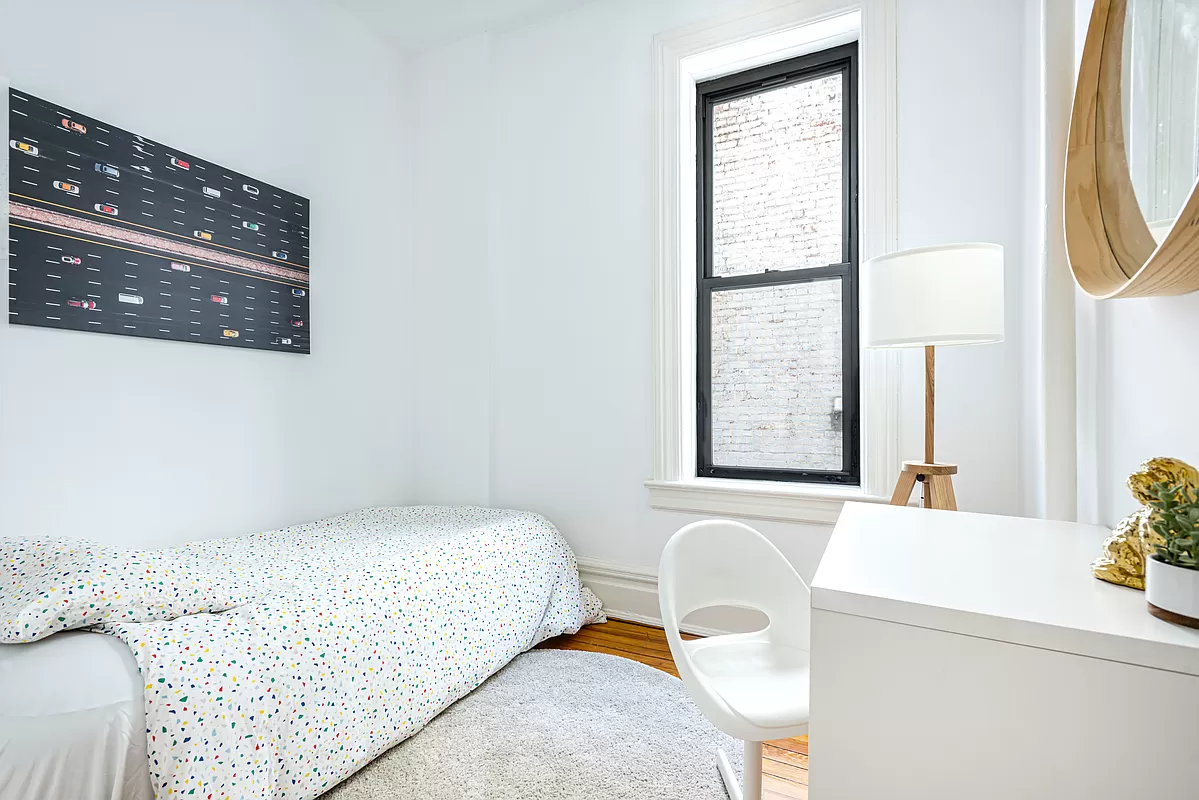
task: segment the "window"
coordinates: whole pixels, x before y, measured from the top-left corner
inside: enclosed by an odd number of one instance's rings
[[[722,290],[706,276],[725,281],[744,277],[731,258],[723,274],[696,268],[701,257],[708,258],[699,229],[704,226],[698,189],[711,182],[695,152],[713,141],[710,131],[701,141],[702,120],[711,114],[705,94],[714,102],[784,88],[791,73],[812,69],[811,77],[842,73],[843,103],[842,212],[843,262],[850,269],[836,276],[842,310],[841,336],[857,336],[847,317],[855,317],[857,262],[895,250],[898,246],[896,32],[895,0],[853,0],[836,6],[845,10],[830,16],[825,4],[788,0],[764,10],[752,4],[742,12],[654,36],[653,149],[653,380],[652,473],[645,483],[651,508],[688,513],[821,524],[834,524],[846,500],[886,501],[898,477],[906,419],[900,412],[903,387],[918,384],[920,379],[895,350],[859,350],[843,339],[841,392],[827,394],[827,435],[840,433],[840,470],[793,462],[775,468],[750,457],[738,463],[713,463],[711,449],[700,455],[700,437],[711,439],[711,420],[700,426],[699,398],[711,409],[711,296]],[[707,296],[705,345],[698,348],[700,299]],[[838,71],[836,47],[855,42],[857,47],[842,51],[850,61]],[[822,267],[808,265],[794,284],[796,291]],[[786,418],[797,398],[788,398],[781,411]],[[756,74],[757,67],[782,65]]]
[[[696,452],[698,477],[860,485],[858,311],[857,43],[853,43],[697,84],[697,277]]]

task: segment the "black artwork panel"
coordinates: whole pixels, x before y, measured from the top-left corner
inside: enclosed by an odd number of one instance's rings
[[[309,200],[268,184],[14,89],[9,96],[9,323],[301,353],[310,353]]]

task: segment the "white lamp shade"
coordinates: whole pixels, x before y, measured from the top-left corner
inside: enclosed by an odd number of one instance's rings
[[[863,345],[870,348],[967,345],[1002,341],[1004,336],[1003,246],[987,243],[963,243],[906,250],[871,259],[864,265],[861,276],[861,296]]]

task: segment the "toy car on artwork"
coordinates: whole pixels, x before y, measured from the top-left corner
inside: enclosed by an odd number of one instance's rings
[[[86,134],[87,130],[86,126],[74,121],[64,118],[60,120],[60,125],[67,130],[80,134]]]
[[[277,259],[284,260],[288,260],[288,253],[284,251],[272,251],[272,257]]]
[[[221,194],[220,190],[208,186],[204,186],[202,190],[204,195],[216,198],[220,198]]]
[[[273,341],[274,344],[283,345],[292,345],[292,339],[285,337],[276,337]]]
[[[190,265],[172,261],[170,264],[170,269],[176,271],[188,273],[192,270]]]
[[[94,205],[95,210],[101,213],[113,216],[119,216],[118,208],[107,204],[99,203]]]
[[[256,223],[248,221],[242,221],[242,227],[249,230],[254,231],[258,231],[260,226]]]
[[[304,321],[297,319],[290,320],[293,327],[304,327]]]
[[[134,304],[139,305],[144,303],[144,299],[141,296],[129,294],[121,293],[118,296],[118,300],[123,303]]]
[[[180,169],[186,170],[190,170],[190,163],[184,160],[180,159],[176,157],[170,157],[170,163],[174,166]]]
[[[243,184],[243,191],[252,195],[257,196],[261,193],[258,188],[249,184]]]
[[[96,162],[94,166],[95,171],[107,176],[115,178],[119,178],[120,174],[119,170],[115,167],[111,165],[99,162]]]
[[[223,305],[228,305],[228,298],[220,295],[211,295],[211,301]]]
[[[302,289],[292,288],[292,295],[296,297],[302,297],[306,296],[306,291]]]
[[[73,265],[79,265],[82,263],[80,258],[73,256],[65,255],[61,257],[62,263]]]
[[[54,181],[53,184],[54,188],[71,194],[78,195],[80,190],[78,185],[63,181]]]
[[[198,230],[193,233],[194,237],[207,241],[211,241],[213,237],[211,233],[204,231],[200,231]]]
[[[240,334],[237,330],[227,329],[223,331],[222,335],[227,338],[238,338]]]
[[[23,142],[11,139],[9,143],[11,148],[28,155],[35,156],[39,155],[39,150],[36,146]]]
[[[76,308],[80,308],[86,310],[96,310],[98,306],[94,300],[77,298],[68,299],[68,306]]]

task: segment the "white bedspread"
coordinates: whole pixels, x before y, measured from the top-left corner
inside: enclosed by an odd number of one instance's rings
[[[403,740],[522,651],[545,639],[602,618],[598,599],[580,585],[574,555],[554,526],[536,514],[473,508],[416,507],[367,510],[270,533],[190,544],[171,551],[187,562],[192,578],[250,600],[231,610],[149,622],[109,622],[92,629],[120,638],[133,650],[143,681],[150,772],[157,797],[238,798],[312,798],[335,785],[382,751]]]

